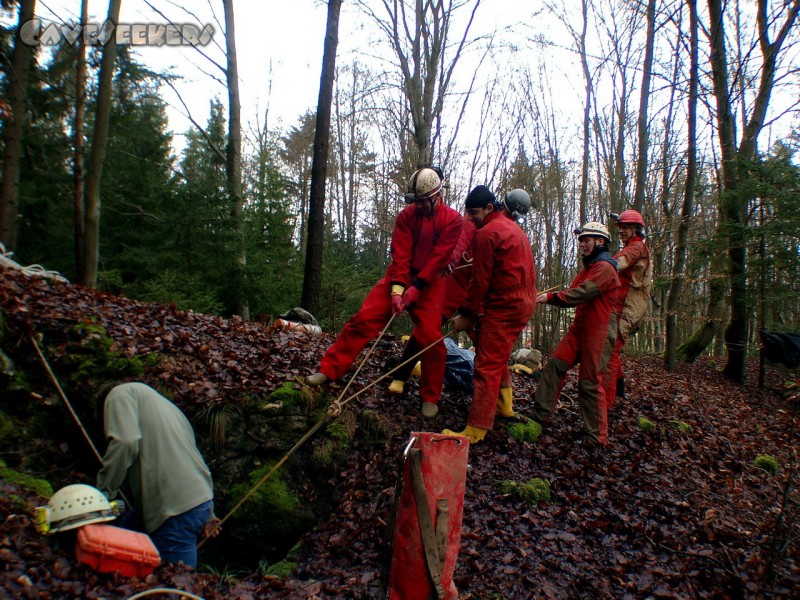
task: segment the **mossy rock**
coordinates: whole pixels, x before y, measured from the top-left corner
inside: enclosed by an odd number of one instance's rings
[[[328,425],[323,438],[315,444],[312,453],[312,464],[319,473],[325,474],[335,469],[347,459],[352,443],[356,427],[356,417],[352,411],[345,411],[334,421]]]
[[[655,429],[656,425],[650,420],[645,417],[640,416],[637,421],[637,426],[640,430],[645,431],[651,431]]]
[[[541,502],[549,501],[551,489],[550,482],[540,478],[533,478],[523,484],[512,480],[505,480],[500,483],[500,488],[502,493],[515,495],[523,500],[530,505],[535,505]]]
[[[360,429],[363,433],[363,438],[367,441],[373,443],[383,443],[390,439],[393,431],[393,426],[391,422],[377,412],[366,408],[360,415],[359,422]]]
[[[8,468],[5,462],[0,459],[0,478],[7,482],[15,484],[40,496],[48,500],[53,494],[53,489],[50,483],[43,479],[34,477],[26,473],[24,473]]]
[[[510,436],[519,441],[530,442],[536,442],[542,434],[542,425],[532,419],[526,419],[525,422],[512,424],[507,428]]]
[[[777,460],[774,456],[767,454],[761,454],[763,455],[758,455],[754,461],[754,465],[758,468],[762,469],[767,472],[774,475],[778,472],[779,468],[779,464]]]
[[[298,563],[285,559],[274,564],[270,564],[263,560],[259,565],[258,573],[265,577],[274,577],[281,580],[286,579],[294,572],[298,565]]]
[[[7,415],[4,411],[0,410],[0,447],[13,447],[13,441],[20,430],[11,417]]]
[[[685,433],[691,430],[691,425],[683,421],[679,420],[670,420],[670,424],[680,431]]]
[[[259,407],[262,411],[276,410],[286,414],[301,414],[313,412],[317,404],[315,393],[305,386],[296,387],[294,383],[290,382],[286,382],[271,393],[266,401],[261,403]]]
[[[250,495],[248,499],[238,508],[231,525],[238,537],[249,538],[288,538],[300,533],[306,528],[306,517],[303,503],[298,495],[293,492],[288,484],[283,478],[283,469],[278,469]],[[271,462],[256,469],[249,474],[247,483],[242,483],[232,486],[227,503],[227,510],[233,509],[245,495],[255,488],[277,463]]]

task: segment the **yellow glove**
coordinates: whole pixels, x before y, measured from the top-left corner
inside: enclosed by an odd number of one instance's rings
[[[400,285],[392,285],[391,291],[391,295],[400,295],[402,296],[405,290],[404,286]]]

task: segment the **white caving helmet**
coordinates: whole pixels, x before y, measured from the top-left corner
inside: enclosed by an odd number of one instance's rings
[[[442,180],[437,172],[431,168],[423,168],[418,170],[411,176],[408,188],[410,193],[414,195],[415,200],[423,200],[431,198],[441,191],[442,187]]]
[[[603,237],[607,243],[610,243],[611,239],[609,231],[607,227],[602,223],[593,221],[585,223],[582,227],[575,229],[574,233],[578,236],[579,239],[584,236],[592,236]]]
[[[72,484],[64,487],[55,492],[46,506],[36,508],[36,528],[41,533],[50,534],[69,530],[89,524],[110,521],[117,517],[117,513],[104,494],[94,487],[83,484]]]
[[[514,189],[505,194],[504,203],[505,208],[511,213],[512,218],[516,220],[522,218],[527,214],[531,207],[531,199],[528,193],[524,189]]]

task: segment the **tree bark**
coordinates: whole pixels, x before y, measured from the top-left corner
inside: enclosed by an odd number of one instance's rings
[[[27,91],[30,68],[33,57],[33,48],[22,42],[19,33],[23,24],[33,19],[35,10],[35,0],[20,0],[18,19],[8,84],[8,99],[11,117],[3,126],[3,140],[4,144],[2,172],[2,184],[0,184],[0,241],[5,245],[7,252],[16,248],[19,195],[20,163],[22,155],[22,141],[28,116]]]
[[[237,247],[234,268],[235,301],[237,314],[245,320],[249,320],[249,305],[247,297],[247,289],[246,274],[247,260],[243,216],[242,161],[241,114],[238,74],[238,67],[235,36],[235,25],[233,0],[223,0],[226,32],[225,33],[227,61],[226,73],[229,103],[228,138],[226,164],[227,187],[232,209],[232,215]]]
[[[85,208],[86,212],[84,258],[82,283],[89,287],[96,287],[99,257],[99,231],[101,208],[100,190],[109,130],[113,77],[116,58],[116,37],[111,35],[103,50],[99,77],[95,127],[88,164],[85,186]],[[121,0],[110,0],[107,19],[115,28],[119,20]]]
[[[697,172],[697,106],[699,82],[697,0],[686,0],[689,11],[690,35],[690,62],[687,137],[687,173],[682,207],[673,262],[672,279],[667,302],[665,366],[668,370],[674,370],[676,366],[677,324],[677,315],[678,303],[683,287],[688,241],[689,223],[693,209]]]
[[[85,175],[84,160],[84,152],[85,144],[84,135],[86,100],[86,47],[82,36],[77,37],[78,50],[76,58],[75,107],[73,130],[73,197],[74,219],[74,256],[76,272],[76,280],[83,281],[84,277],[83,271],[85,263],[84,255],[85,229],[84,180]],[[80,22],[82,31],[88,21],[88,0],[82,0]]]
[[[638,121],[638,152],[635,176],[634,209],[641,213],[644,206],[647,173],[649,137],[648,118],[649,97],[651,84],[654,47],[655,25],[655,8],[656,0],[649,0],[647,7],[647,27],[645,53],[640,94]]]
[[[328,0],[327,22],[317,112],[311,175],[307,245],[301,306],[313,314],[318,313],[321,285],[324,227],[324,210],[328,160],[330,140],[330,128],[331,110],[338,41],[339,18],[342,0]]]

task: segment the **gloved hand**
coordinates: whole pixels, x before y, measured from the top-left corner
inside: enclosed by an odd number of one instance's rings
[[[402,299],[404,306],[407,308],[413,305],[419,298],[420,290],[418,287],[412,285],[405,292]]]
[[[391,297],[392,308],[393,314],[399,314],[403,312],[405,308],[403,301],[403,296],[394,293]]]

